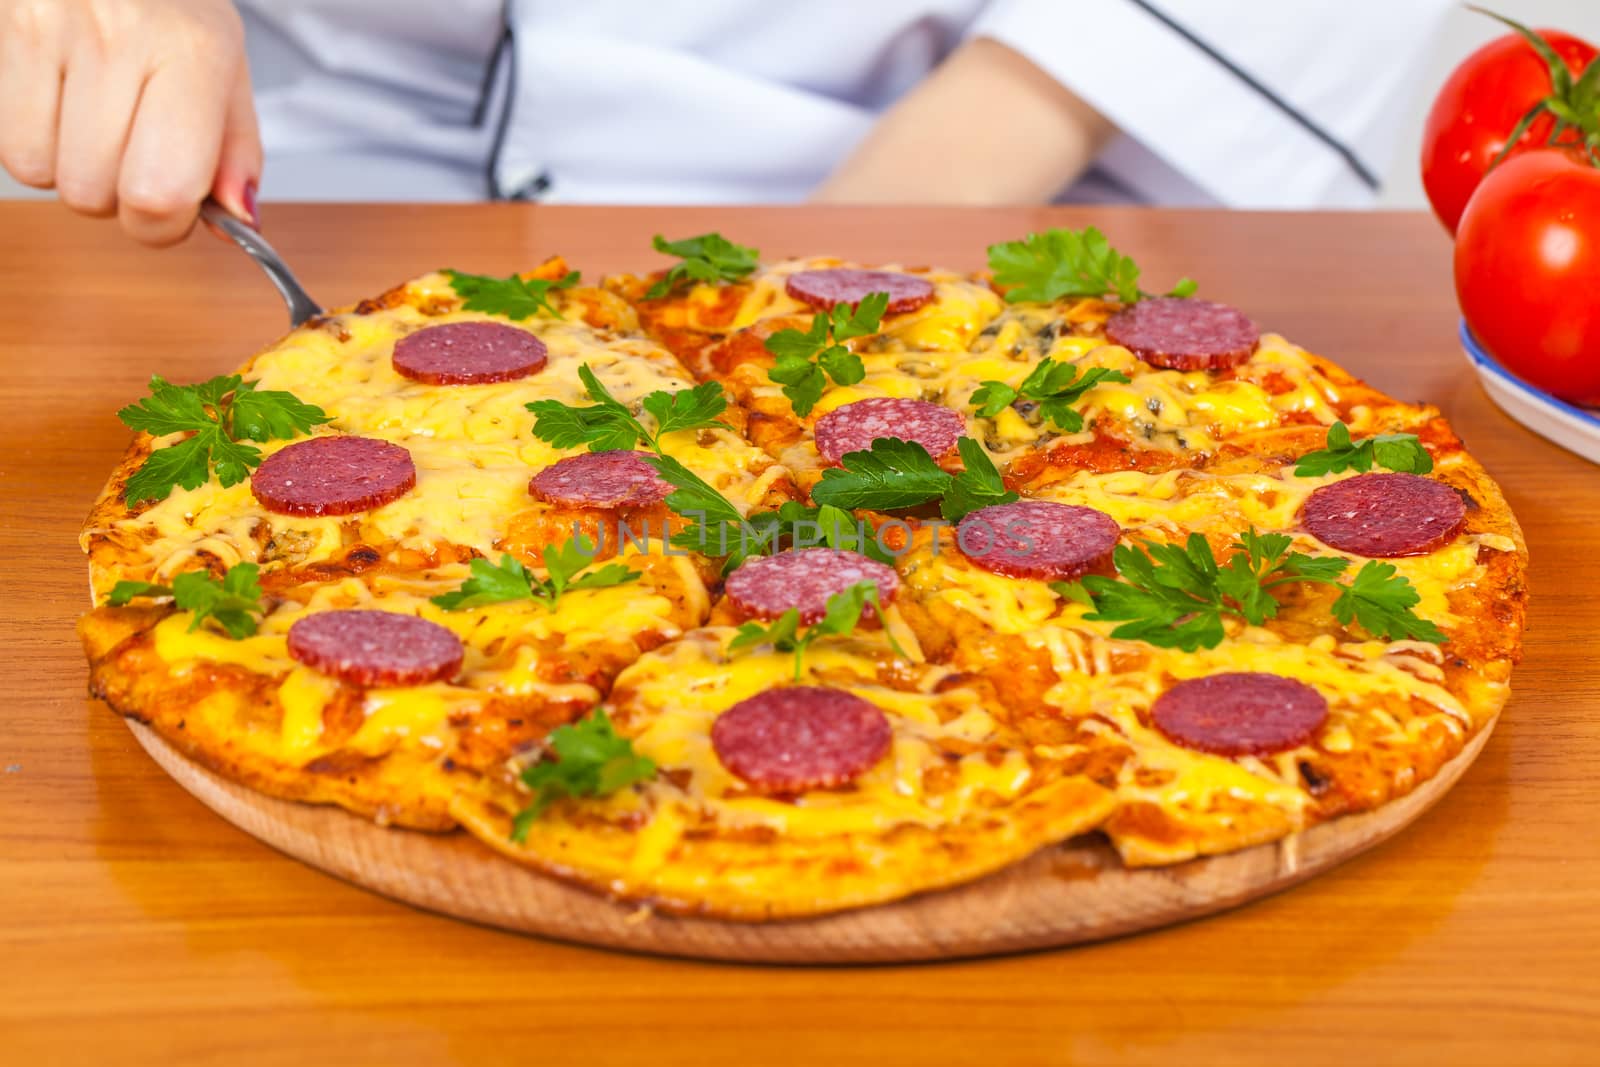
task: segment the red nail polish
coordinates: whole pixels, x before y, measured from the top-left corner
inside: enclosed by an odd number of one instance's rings
[[[257,205],[257,183],[252,180],[246,184],[242,196],[243,205],[249,216],[248,221],[253,228],[260,230],[260,220]]]

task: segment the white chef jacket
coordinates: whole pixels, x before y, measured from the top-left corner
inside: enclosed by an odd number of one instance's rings
[[[966,40],[986,36],[1017,50],[1108,118],[1120,131],[1087,175],[1059,198],[1271,208],[1370,204],[1396,147],[1400,119],[1449,0],[1349,0],[1309,3],[1239,0],[628,0],[241,0],[268,162],[261,195],[274,199],[468,200],[491,196],[577,203],[771,203],[801,200],[843,160],[885,110]]]

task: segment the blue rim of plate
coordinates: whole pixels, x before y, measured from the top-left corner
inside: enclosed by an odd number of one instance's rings
[[[1460,341],[1465,352],[1480,373],[1492,376],[1503,386],[1524,395],[1527,399],[1546,407],[1554,409],[1600,432],[1600,409],[1583,408],[1557,398],[1515,377],[1495,360],[1480,344],[1472,333],[1467,323],[1463,318],[1459,328]]]

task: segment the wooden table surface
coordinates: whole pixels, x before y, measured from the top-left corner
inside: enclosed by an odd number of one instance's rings
[[[1526,653],[1508,710],[1479,761],[1436,808],[1393,841],[1304,886],[1222,916],[1102,945],[990,961],[882,968],[762,968],[650,959],[522,938],[415,911],[301,867],[218,819],[159,772],[112,711],[84,697],[85,671],[72,627],[87,593],[77,527],[129,436],[113,416],[153,371],[186,382],[229,370],[285,327],[278,298],[244,256],[204,234],[164,254],[140,249],[52,204],[0,204],[0,628],[8,694],[0,718],[0,1063],[724,1062],[777,1063],[1100,1062],[1200,1063],[1593,1062],[1600,1042],[1600,672],[1600,471],[1511,423],[1481,393],[1456,347],[1447,237],[1423,215],[1244,214],[1118,210],[588,209],[528,206],[364,207],[268,206],[267,233],[324,302],[346,303],[438,265],[504,273],[560,251],[588,275],[655,265],[648,239],[716,230],[775,254],[829,252],[862,259],[980,268],[986,244],[1050,225],[1098,223],[1158,287],[1187,272],[1203,289],[1401,397],[1438,403],[1506,491],[1531,544],[1533,595]]]

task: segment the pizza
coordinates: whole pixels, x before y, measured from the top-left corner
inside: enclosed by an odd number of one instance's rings
[[[811,257],[771,262],[717,234],[657,243],[678,265],[588,285],[559,258],[505,279],[441,270],[302,325],[228,375],[184,387],[154,377],[149,396],[118,413],[137,433],[82,532],[96,605],[79,622],[94,692],[205,767],[273,796],[339,806],[400,831],[466,831],[515,863],[662,911],[758,922],[862,907],[967,882],[1084,835],[1103,835],[1129,866],[1161,866],[1277,840],[1413,792],[1491,724],[1507,699],[1525,613],[1527,549],[1504,497],[1434,408],[1395,400],[1183,281],[1164,295],[1140,290],[1138,267],[1092,230],[1054,230],[991,246],[983,273]]]

